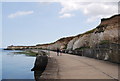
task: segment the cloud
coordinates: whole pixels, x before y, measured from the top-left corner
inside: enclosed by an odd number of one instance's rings
[[[79,11],[83,13],[84,15],[88,17],[87,21],[90,22],[91,22],[99,18],[104,18],[109,17],[113,15],[118,13],[118,3],[116,2],[110,2],[112,3],[108,2],[98,2],[100,3],[96,2],[85,2],[87,3],[83,2],[85,3],[79,2],[72,2],[74,1],[69,2],[61,1],[60,3],[62,7],[60,11],[59,10],[59,14],[64,15],[66,13],[70,14],[73,13],[75,12],[73,11]]]
[[[64,13],[64,14],[59,17],[62,18],[69,18],[75,15],[68,13]]]
[[[118,6],[116,2],[116,4],[114,3],[93,3],[86,5],[84,9],[83,7],[82,10],[83,14],[84,14],[89,17],[87,20],[87,22],[92,22],[98,19],[105,18],[107,18],[113,15],[118,14]]]
[[[13,13],[9,15],[8,14],[8,18],[14,18],[20,16],[32,14],[35,12],[33,11],[20,11]]]
[[[74,11],[79,9],[80,6],[79,5],[77,2],[60,2],[61,6],[63,7],[59,13],[62,14],[68,12]]]

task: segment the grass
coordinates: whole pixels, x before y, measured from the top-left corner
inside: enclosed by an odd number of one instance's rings
[[[91,47],[88,46],[84,47],[77,48],[74,50],[81,50],[86,49]]]
[[[100,42],[100,45],[105,44],[107,44],[111,42],[108,40],[103,40]]]
[[[97,28],[90,30],[84,33],[77,35],[79,37],[80,36],[84,36],[82,35],[93,33],[96,29]]]
[[[90,30],[84,33],[85,34],[93,33],[95,30],[96,29],[91,29],[93,30]]]

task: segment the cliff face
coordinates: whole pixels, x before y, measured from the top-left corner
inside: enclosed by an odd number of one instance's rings
[[[67,46],[67,50],[72,50],[73,48],[73,46],[76,41],[76,39],[77,41],[79,37],[76,37],[74,38],[68,42]]]
[[[110,18],[106,19],[102,19],[100,25],[96,28],[83,34],[82,34],[75,38],[70,41],[67,46],[67,50],[74,50],[81,47],[93,47],[97,44],[101,43],[103,41],[110,41],[112,43],[117,43],[118,41],[118,22],[119,24],[118,20],[120,17],[119,15],[115,15],[117,16],[114,16]]]
[[[111,18],[101,19],[101,23],[94,29],[86,32],[82,34],[77,35],[77,36],[62,38],[53,43],[47,44],[45,44],[37,45],[37,48],[47,49],[56,50],[57,48],[62,49],[73,50],[83,47],[90,47],[88,48],[94,47],[99,44],[106,41],[111,43],[116,43],[117,45],[118,41],[118,23],[119,23],[118,21],[120,17],[120,15],[117,15],[113,16]]]
[[[74,38],[75,37],[65,37],[67,38],[62,38],[53,43],[47,44],[36,45],[37,48],[45,49],[56,50],[57,48],[60,49],[66,49],[67,47],[68,42]]]
[[[25,49],[30,48],[30,49],[34,48],[38,48],[47,49],[56,50],[57,48],[61,49],[74,50],[78,48],[85,47],[93,47],[98,44],[102,42],[103,41],[108,41],[114,43],[118,43],[118,25],[120,22],[118,21],[120,17],[120,15],[116,15],[109,18],[103,19],[101,19],[101,23],[94,29],[86,32],[82,34],[78,34],[80,35],[70,37],[62,38],[53,43],[45,44],[39,44],[35,46],[8,46],[7,50],[8,49]]]

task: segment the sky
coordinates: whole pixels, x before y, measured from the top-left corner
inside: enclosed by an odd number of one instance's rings
[[[2,3],[0,1],[0,23],[1,21],[0,26],[0,47],[2,47]]]
[[[48,43],[53,42],[63,37],[74,36],[78,34],[83,33],[96,27],[100,24],[101,18],[107,18],[118,13],[118,2],[67,2],[63,1],[53,2],[15,2],[4,2],[3,0],[2,5],[0,2],[0,16],[2,23],[0,23],[1,27],[0,35],[2,42],[0,40],[0,45],[1,43],[2,47],[6,47],[10,45],[32,45]]]

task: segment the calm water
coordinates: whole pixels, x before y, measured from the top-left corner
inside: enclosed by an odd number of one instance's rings
[[[31,72],[31,69],[34,65],[35,57],[27,56],[23,54],[16,54],[16,55],[10,52],[15,52],[17,51],[9,50],[2,50],[2,53],[0,53],[2,56],[2,79],[34,79],[34,74],[35,73]]]
[[[0,81],[1,81],[2,77],[2,66],[1,68],[2,64],[2,56],[1,51],[3,50],[0,50]]]

